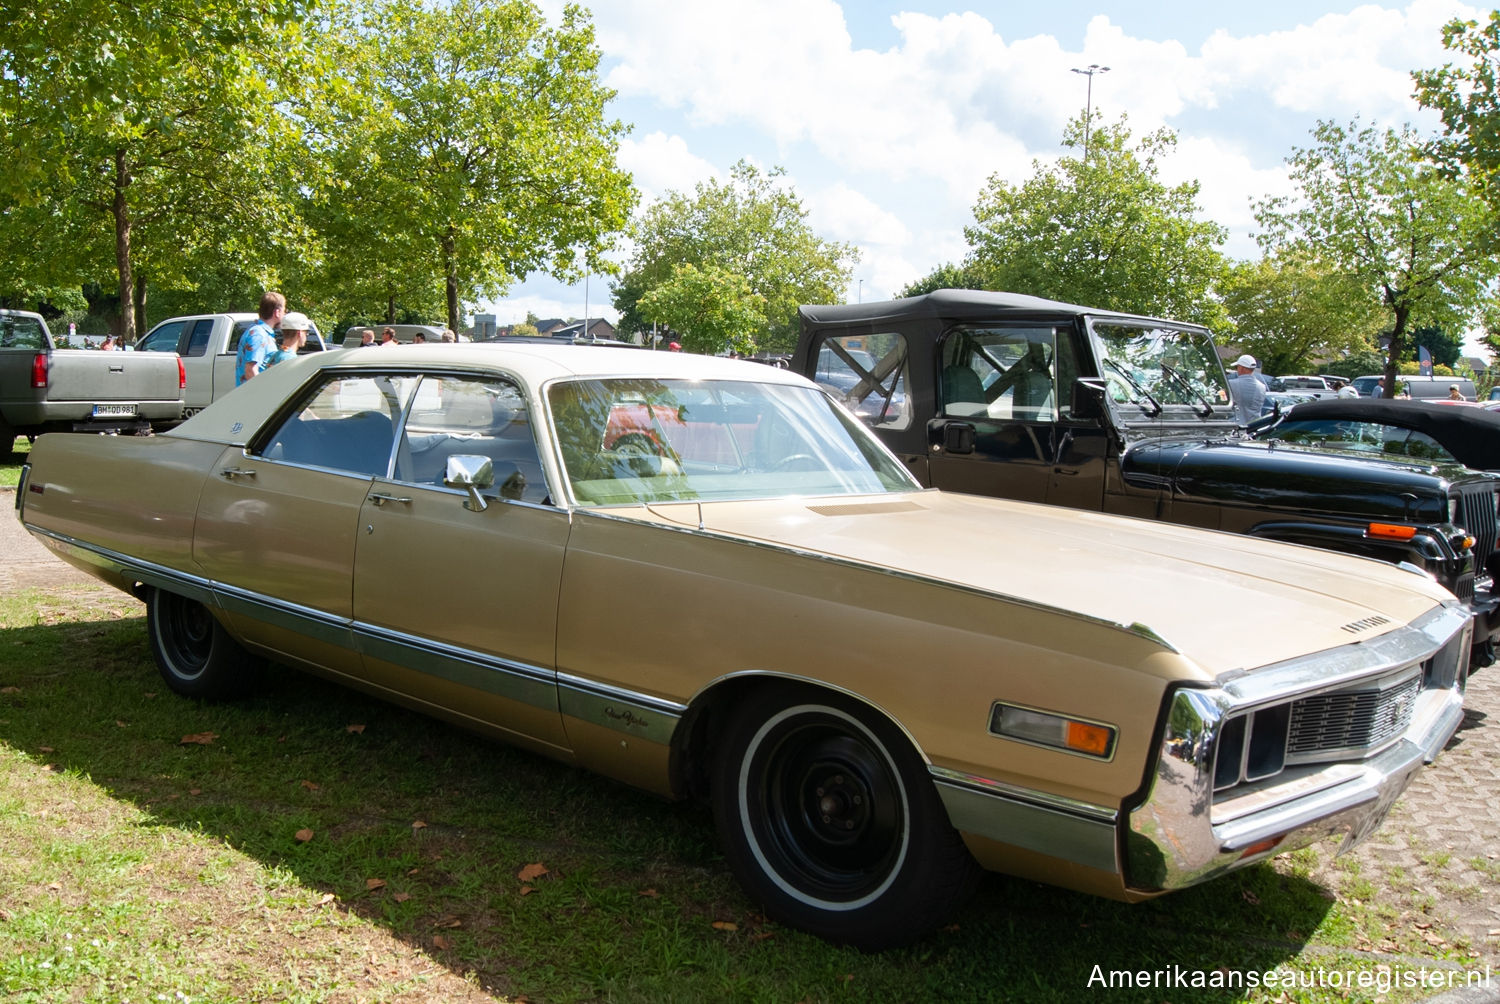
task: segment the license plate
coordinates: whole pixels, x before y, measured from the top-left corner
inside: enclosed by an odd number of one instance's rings
[[[136,404],[96,404],[93,409],[93,417],[109,417],[132,416],[136,415]]]

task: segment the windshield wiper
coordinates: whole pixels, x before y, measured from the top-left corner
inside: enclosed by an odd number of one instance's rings
[[[1174,379],[1180,386],[1185,388],[1205,409],[1199,413],[1200,417],[1209,418],[1213,417],[1213,407],[1201,393],[1177,370],[1164,360],[1161,364],[1163,372]]]
[[[1161,404],[1127,372],[1110,358],[1103,358],[1103,364],[1111,369],[1118,375],[1138,394],[1144,397],[1149,403],[1149,407],[1139,401],[1132,401],[1139,406],[1149,417],[1155,417],[1161,414],[1163,409]]]

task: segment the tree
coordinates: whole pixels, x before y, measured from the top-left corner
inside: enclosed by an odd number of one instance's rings
[[[1306,372],[1317,358],[1339,357],[1370,347],[1382,319],[1379,302],[1372,290],[1357,277],[1337,271],[1317,259],[1306,249],[1296,248],[1275,257],[1233,265],[1220,287],[1224,308],[1236,327],[1235,340],[1260,361],[1265,372],[1278,374]]]
[[[1423,105],[1438,110],[1445,125],[1445,137],[1434,145],[1439,157],[1451,164],[1465,166],[1471,173],[1476,187],[1487,193],[1492,202],[1500,203],[1500,10],[1491,10],[1487,23],[1454,19],[1443,28],[1444,48],[1470,56],[1473,64],[1466,66],[1449,63],[1438,69],[1415,72],[1416,96]]]
[[[1410,350],[1407,357],[1413,361],[1420,361],[1420,348],[1426,348],[1435,366],[1452,368],[1458,364],[1462,354],[1463,337],[1461,333],[1447,330],[1434,324],[1415,328],[1412,333]]]
[[[27,223],[45,273],[97,277],[112,259],[120,303],[120,334],[128,341],[135,336],[137,309],[144,303],[148,277],[171,284],[188,283],[195,266],[211,258],[240,257],[253,269],[271,260],[279,236],[288,232],[285,188],[272,164],[291,125],[275,113],[274,100],[286,87],[265,69],[282,66],[284,52],[293,42],[306,0],[204,0],[188,5],[153,0],[129,5],[93,0],[4,0],[0,44],[0,154],[7,166],[0,174],[0,205],[8,219]]]
[[[703,316],[725,339],[751,321],[750,312],[758,310],[761,316],[736,344],[743,350],[789,351],[795,344],[797,329],[796,311],[799,304],[837,302],[847,287],[859,254],[853,246],[819,238],[808,225],[800,199],[781,179],[785,173],[780,167],[765,173],[743,160],[732,168],[728,182],[713,180],[697,185],[692,195],[671,191],[639,217],[633,231],[636,249],[626,273],[613,288],[613,303],[621,311],[620,332],[649,331],[653,320],[666,321],[643,312],[640,301],[659,287],[669,287],[651,301],[659,309],[669,302],[685,308],[681,290],[695,286],[713,292],[716,305]],[[697,333],[678,328],[680,334],[705,352],[729,348],[728,340],[711,346]],[[743,289],[730,281],[731,275],[744,279]],[[691,265],[692,271],[678,273],[679,267]]]
[[[598,82],[599,53],[586,11],[569,4],[554,29],[531,0],[455,0],[450,4],[408,0],[363,0],[362,5],[336,10],[319,38],[320,62],[331,70],[304,107],[313,154],[322,169],[309,213],[323,235],[327,262],[323,283],[387,304],[440,297],[450,327],[459,331],[461,304],[504,293],[512,282],[540,269],[564,279],[609,268],[603,256],[627,221],[636,197],[629,175],[617,165],[618,142],[626,127],[604,114],[613,93]]]
[[[975,223],[964,230],[971,249],[965,264],[966,273],[981,280],[983,288],[1031,294],[1090,306],[1197,321],[1222,330],[1226,325],[1225,315],[1210,290],[1225,268],[1219,249],[1227,234],[1219,225],[1197,219],[1199,184],[1190,181],[1170,188],[1159,180],[1159,160],[1175,146],[1175,134],[1165,128],[1147,136],[1134,148],[1123,118],[1115,125],[1100,124],[1091,131],[1086,158],[1064,156],[1049,168],[1034,160],[1032,177],[1017,187],[993,175],[974,206]],[[1085,121],[1081,116],[1068,124],[1063,145],[1082,149]]]
[[[910,297],[922,295],[941,289],[983,289],[982,280],[972,275],[964,266],[946,263],[939,266],[926,276],[907,285],[898,293],[902,297]]]
[[[1269,251],[1314,246],[1335,269],[1355,277],[1379,295],[1391,333],[1385,365],[1385,394],[1393,394],[1398,364],[1407,350],[1407,332],[1414,322],[1466,328],[1496,272],[1496,214],[1474,196],[1464,178],[1448,175],[1423,157],[1418,140],[1409,128],[1384,131],[1320,122],[1313,132],[1315,145],[1293,152],[1290,175],[1300,188],[1300,198],[1277,197],[1257,203],[1256,216],[1264,231],[1258,238]]]
[[[700,268],[690,262],[674,266],[670,278],[644,293],[636,303],[638,312],[678,333],[681,345],[686,351],[713,354],[725,348],[748,355],[755,351],[754,336],[766,323],[764,297],[752,290],[748,279],[742,274],[711,265]]]

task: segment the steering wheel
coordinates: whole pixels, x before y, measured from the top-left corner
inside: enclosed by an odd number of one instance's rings
[[[793,464],[801,462],[810,462],[815,466],[807,469],[817,469],[818,459],[809,453],[793,453],[777,460],[768,466],[767,471],[780,473],[791,468]]]

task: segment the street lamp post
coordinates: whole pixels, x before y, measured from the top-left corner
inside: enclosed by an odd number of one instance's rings
[[[1085,163],[1088,159],[1089,153],[1089,144],[1091,121],[1091,101],[1092,79],[1096,73],[1101,74],[1109,72],[1110,67],[1097,64],[1090,64],[1086,69],[1072,68],[1072,72],[1084,75],[1088,78],[1086,97],[1085,137]]]

